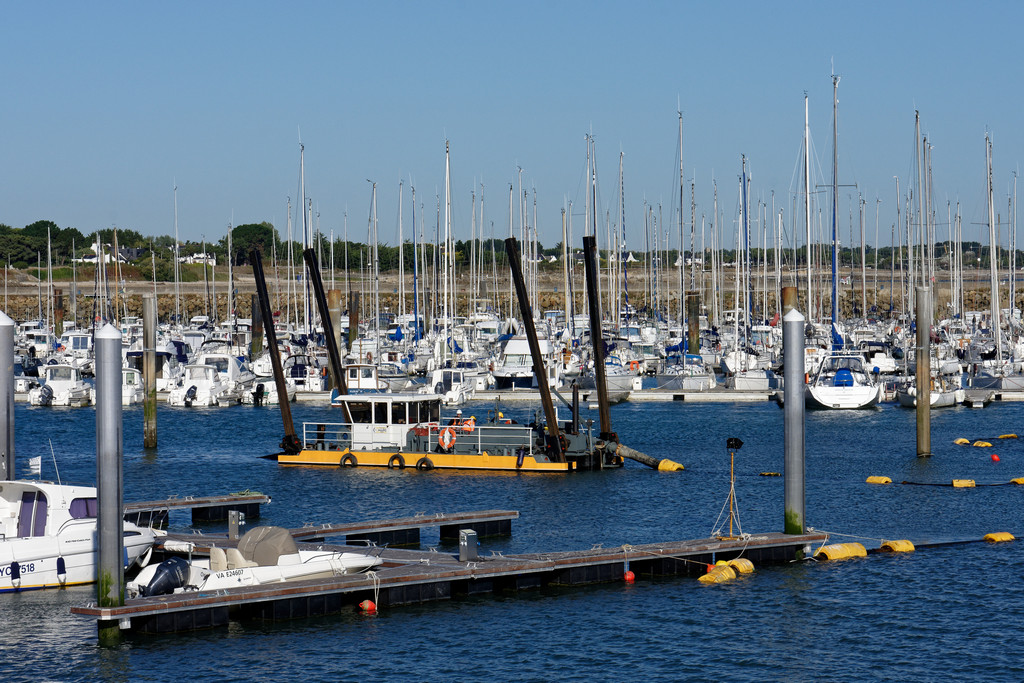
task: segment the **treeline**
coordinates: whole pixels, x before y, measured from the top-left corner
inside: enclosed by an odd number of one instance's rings
[[[80,258],[91,253],[96,238],[109,250],[115,245],[134,264],[137,277],[162,281],[174,280],[174,236],[147,237],[132,229],[110,228],[85,234],[73,227],[61,228],[51,221],[40,220],[19,229],[0,223],[0,255],[14,268],[24,269],[46,264],[48,238],[54,268],[69,267],[71,258]],[[238,225],[232,229],[230,251],[227,234],[214,242],[181,241],[178,254],[183,257],[205,252],[214,256],[219,267],[226,265],[229,256],[235,266],[249,265],[250,252],[256,247],[263,255],[264,264],[269,265],[275,255],[279,266],[287,262],[289,248],[294,264],[302,263],[302,242],[285,242],[270,222]],[[338,239],[332,245],[328,237],[322,233],[313,239],[324,266],[357,271],[371,267],[374,257],[372,245]],[[381,272],[397,270],[401,259],[407,272],[413,271],[415,255],[412,242],[408,241],[401,247],[379,243],[377,253]],[[898,268],[907,262],[907,248],[869,247],[865,250],[865,265],[882,269]],[[476,254],[485,271],[493,265],[502,270],[507,267],[504,239],[476,240]],[[988,268],[991,250],[978,242],[963,242],[962,260],[965,267]],[[562,244],[547,248],[537,244],[540,270],[561,270]],[[806,246],[781,249],[782,262],[786,268],[806,267]],[[472,240],[459,240],[454,243],[456,265],[468,269],[474,251]],[[421,269],[430,267],[443,254],[432,243],[418,246]],[[751,248],[751,266],[775,265],[775,249]],[[860,247],[843,247],[838,251],[841,267],[861,266]],[[933,250],[939,268],[948,268],[953,246],[949,241],[936,243]],[[661,268],[673,268],[678,259],[679,250],[658,251],[654,262]],[[812,244],[816,262],[831,263],[831,244]],[[999,268],[1008,268],[1013,260],[1010,250],[1001,248],[996,251]],[[643,251],[629,249],[635,260],[626,268],[641,268],[647,256]],[[737,250],[720,250],[720,263],[736,264]],[[580,262],[582,258],[581,248],[577,246],[570,250],[570,257]],[[711,252],[706,250],[696,254],[709,268]],[[1024,253],[1017,253],[1017,267],[1024,267]],[[607,263],[608,251],[601,250],[601,262]]]

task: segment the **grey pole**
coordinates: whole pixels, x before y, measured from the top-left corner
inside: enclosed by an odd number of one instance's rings
[[[784,371],[784,503],[785,507],[784,534],[805,534],[805,433],[804,362],[805,344],[804,340],[805,318],[795,307],[796,293],[796,288],[786,286],[783,290],[786,312],[783,319]]]
[[[97,604],[101,607],[120,606],[124,604],[122,451],[121,358],[122,335],[119,330],[108,323],[95,333],[95,381],[99,558],[97,578]],[[115,645],[119,639],[118,622],[101,620],[97,623],[100,645]]]
[[[0,311],[0,480],[16,480],[15,459],[14,422],[14,321],[4,313]]]
[[[931,379],[930,364],[931,287],[916,287],[917,295],[916,315],[917,335],[916,364],[915,382],[916,389],[917,456],[922,457],[932,456],[930,445],[930,383]],[[996,335],[1000,332],[995,330]]]
[[[144,406],[144,448],[157,448],[157,400],[156,377],[156,357],[155,353],[156,339],[156,324],[157,312],[156,299],[153,294],[143,294],[143,369],[145,393]]]

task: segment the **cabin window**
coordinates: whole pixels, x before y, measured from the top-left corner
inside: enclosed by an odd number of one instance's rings
[[[373,366],[367,366],[362,368],[362,378],[367,379],[373,379]]]
[[[348,375],[349,379],[354,380],[358,379],[358,369],[356,368],[349,368]]]
[[[22,496],[21,508],[18,521],[18,537],[44,536],[47,513],[47,500],[45,494],[40,492],[25,491]]]
[[[76,498],[72,500],[69,510],[71,517],[75,519],[90,518],[94,518],[98,517],[98,498]]]
[[[349,410],[353,423],[364,424],[369,424],[371,421],[370,403],[362,401],[353,401],[348,403]]]
[[[203,360],[206,365],[210,365],[216,368],[219,373],[228,373],[228,360],[224,358],[207,358]]]
[[[398,402],[392,403],[392,424],[406,424],[406,404]]]
[[[379,425],[388,424],[388,404],[385,402],[374,402],[374,422]]]
[[[136,377],[134,373],[124,373],[124,384],[130,386],[134,386],[135,384]]]
[[[428,411],[429,415],[427,422],[439,422],[440,418],[440,401],[431,401],[425,406],[421,405],[421,418],[423,414],[422,408],[426,407]]]

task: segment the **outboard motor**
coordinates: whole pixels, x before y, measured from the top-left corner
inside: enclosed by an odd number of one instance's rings
[[[47,385],[43,385],[40,390],[40,399],[41,405],[48,406],[52,405],[53,397],[53,390],[51,386]]]
[[[191,407],[193,402],[196,398],[197,393],[197,389],[196,385],[191,385],[189,389],[186,392],[184,399],[184,403],[186,407]]]
[[[253,393],[254,405],[259,406],[263,405],[264,398],[265,394],[265,388],[263,383],[258,383]]]
[[[187,584],[190,574],[189,562],[180,557],[172,557],[162,562],[156,569],[152,579],[149,584],[140,588],[140,594],[145,597],[169,594],[173,593],[174,589],[183,587]]]

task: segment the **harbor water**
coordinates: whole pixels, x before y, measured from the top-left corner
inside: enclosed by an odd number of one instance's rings
[[[169,636],[132,635],[117,649],[98,648],[95,622],[69,614],[69,607],[94,600],[95,586],[0,595],[0,655],[8,680],[177,680],[191,676],[229,681],[274,680],[546,681],[824,678],[828,680],[1024,679],[1024,662],[1015,647],[1024,637],[1024,609],[1013,594],[1020,582],[1024,544],[951,545],[833,563],[806,562],[763,568],[728,584],[707,586],[686,578],[500,594],[384,609],[374,617],[354,613],[278,623],[235,622],[223,629]],[[737,501],[744,533],[783,530],[783,478],[760,474],[783,471],[783,411],[768,402],[752,404],[625,403],[612,407],[612,417],[623,444],[686,465],[682,473],[657,472],[630,462],[621,470],[560,475],[302,467],[284,467],[258,456],[274,452],[282,434],[277,408],[159,409],[159,448],[145,451],[141,408],[124,409],[124,480],[126,501],[220,494],[248,489],[273,496],[257,523],[287,526],[497,508],[521,511],[510,537],[481,540],[481,554],[584,549],[708,537],[722,513],[729,489],[729,436],[745,442],[735,459]],[[932,458],[915,457],[915,413],[889,404],[872,410],[807,413],[807,525],[834,534],[833,542],[859,540],[870,548],[883,539],[910,539],[916,543],[979,539],[988,532],[1007,531],[1024,538],[1023,487],[1005,483],[1024,474],[1024,442],[996,436],[1024,431],[1024,403],[995,403],[981,411],[961,407],[932,412]],[[66,482],[95,483],[95,415],[93,410],[17,406],[17,458],[23,477],[29,457],[43,456],[42,477]],[[338,410],[296,404],[295,423],[338,420]],[[526,423],[540,404],[502,405],[505,414]],[[439,543],[436,528],[423,531],[423,546],[457,554],[458,547]],[[954,445],[957,437],[990,439],[991,449]],[[171,513],[172,529],[191,529],[188,512]],[[482,419],[491,405],[476,403],[463,410]],[[866,485],[869,475],[891,476],[893,485]],[[951,488],[953,479],[976,479],[978,488]]]

